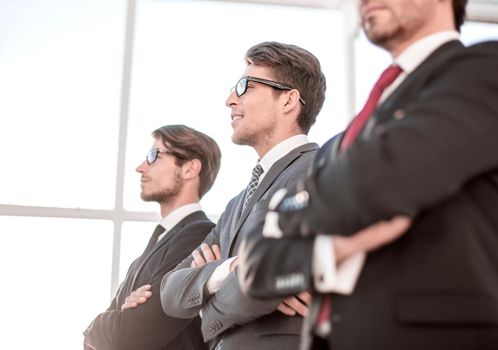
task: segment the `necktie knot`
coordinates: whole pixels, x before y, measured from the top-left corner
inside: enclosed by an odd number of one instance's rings
[[[161,234],[165,232],[165,229],[162,225],[158,224],[155,229],[151,237],[151,240],[155,242],[157,242],[157,240]]]
[[[382,93],[384,89],[393,83],[394,81],[402,71],[401,67],[397,65],[391,65],[385,69],[379,78],[375,85],[377,88],[381,89],[381,93]]]
[[[253,168],[252,172],[252,176],[251,179],[254,178],[258,179],[259,181],[259,177],[263,174],[264,171],[261,165],[259,163]]]
[[[147,254],[154,246],[157,242],[160,235],[165,232],[165,228],[162,225],[158,224],[155,229],[152,235],[144,252],[144,254]]]
[[[401,67],[397,65],[391,65],[385,69],[375,84],[363,108],[353,120],[345,132],[341,145],[341,150],[344,151],[352,144],[369,119],[376,107],[385,88],[392,84],[402,71]]]

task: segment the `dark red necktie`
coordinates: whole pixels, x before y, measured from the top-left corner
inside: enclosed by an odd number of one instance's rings
[[[365,125],[375,109],[385,88],[392,84],[402,71],[400,67],[396,65],[391,65],[385,69],[374,86],[363,108],[350,124],[346,130],[340,147],[341,151],[346,150],[355,140]]]
[[[400,67],[396,65],[390,65],[381,75],[378,80],[374,85],[366,102],[363,108],[350,124],[346,130],[340,148],[341,151],[345,151],[349,146],[351,146],[365,125],[375,109],[385,88],[392,84],[402,71]],[[330,295],[324,295],[322,301],[316,323],[316,330],[319,335],[324,336],[330,332],[331,328],[330,320],[331,306],[331,299]]]

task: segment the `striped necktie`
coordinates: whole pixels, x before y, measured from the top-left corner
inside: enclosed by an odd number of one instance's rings
[[[251,197],[254,193],[258,185],[260,176],[262,175],[264,171],[261,165],[258,163],[253,169],[251,179],[246,191],[243,208],[245,208]]]

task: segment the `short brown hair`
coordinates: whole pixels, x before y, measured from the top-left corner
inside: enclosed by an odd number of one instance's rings
[[[453,6],[453,13],[454,17],[455,27],[460,32],[460,28],[463,23],[465,19],[466,11],[467,0],[453,0],[452,4]]]
[[[316,57],[308,51],[297,46],[275,42],[263,42],[252,47],[248,50],[245,57],[248,64],[271,68],[273,76],[278,82],[288,85],[298,90],[305,102],[301,107],[300,113],[297,119],[298,124],[304,133],[308,133],[323,105],[325,99],[326,81],[324,74],[322,73],[320,63]],[[282,92],[276,91],[277,94]]]
[[[169,150],[173,152],[176,159],[176,164],[180,166],[188,160],[197,159],[201,162],[199,197],[200,198],[209,191],[213,184],[219,171],[221,158],[221,152],[216,142],[210,137],[203,133],[184,125],[168,125],[157,129],[152,134],[155,138],[160,138],[165,146]]]

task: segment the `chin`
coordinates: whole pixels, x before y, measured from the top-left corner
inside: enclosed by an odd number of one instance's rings
[[[140,196],[143,201],[147,202],[154,201],[153,195],[142,192]]]
[[[381,30],[370,27],[369,31],[365,30],[366,35],[370,42],[380,47],[388,49],[392,40],[396,33],[396,31],[390,30]]]
[[[233,143],[239,145],[245,145],[247,144],[246,139],[242,137],[234,132],[231,138]]]

